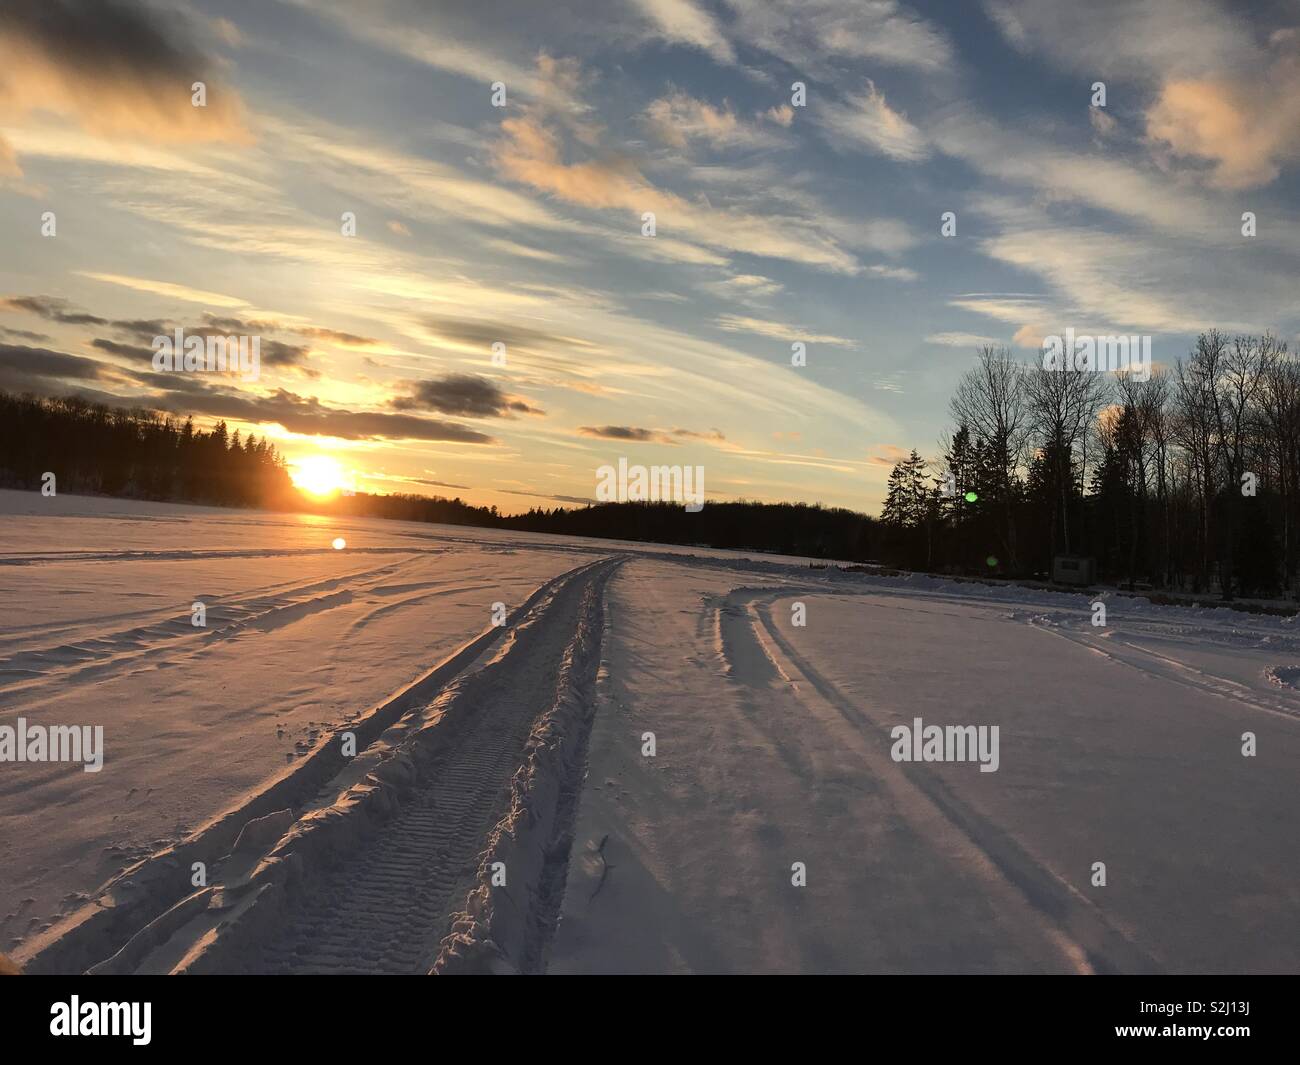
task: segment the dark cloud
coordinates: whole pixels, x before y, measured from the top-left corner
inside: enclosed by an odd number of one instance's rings
[[[707,433],[679,428],[665,430],[628,426],[606,425],[604,426],[582,426],[577,430],[581,435],[598,438],[636,442],[650,442],[673,445],[684,439],[712,441],[725,441],[725,436],[719,430],[711,430]]]
[[[377,345],[377,340],[339,330],[317,326],[292,326],[270,321],[248,320],[205,313],[203,317],[209,326],[229,332],[244,334],[286,332],[314,339],[330,341],[346,346],[365,347]]]
[[[106,326],[115,331],[143,340],[150,340],[155,336],[169,332],[171,327],[162,320],[110,320],[84,311],[63,298],[43,295],[11,297],[0,300],[0,307],[34,314],[46,320],[64,324]]]
[[[710,441],[722,441],[726,439],[723,433],[715,429],[705,432],[701,432],[678,428],[674,428],[671,432],[672,436],[685,439],[690,439]]]
[[[161,320],[118,320],[110,322],[110,327],[114,330],[137,339],[151,342],[154,337],[172,333],[172,328],[167,323]]]
[[[262,338],[259,344],[259,360],[262,366],[292,368],[308,377],[320,377],[320,372],[304,366],[310,350],[305,346],[288,344],[278,341]],[[153,349],[124,343],[104,338],[97,338],[92,341],[93,347],[127,359],[142,359],[152,365]],[[186,329],[186,335],[205,336],[227,336],[225,332],[210,328]],[[150,334],[170,336],[171,330],[165,330],[160,334]]]
[[[352,439],[398,439],[494,444],[496,439],[475,429],[439,419],[381,411],[355,411],[324,406],[316,397],[305,397],[280,388],[265,397],[214,386],[205,374],[135,372],[91,359],[42,348],[0,344],[0,389],[49,395],[70,392],[67,382],[85,381],[110,382],[149,390],[145,395],[127,397],[105,394],[76,393],[113,406],[144,407],[181,415],[196,415],[258,423],[275,423],[292,432]],[[106,351],[111,341],[96,346]]]
[[[10,391],[45,393],[57,389],[57,381],[97,381],[112,380],[116,375],[111,367],[97,361],[48,349],[17,345],[0,344],[0,387]]]
[[[302,336],[330,341],[346,346],[357,347],[367,347],[377,345],[378,341],[374,339],[324,327],[306,327],[292,330]]]
[[[439,487],[443,487],[462,490],[469,490],[471,486],[420,478],[411,478],[413,482],[425,485]]]
[[[274,366],[285,366],[302,367],[310,352],[309,346],[290,344],[274,340],[268,340],[264,338],[260,345],[260,357],[263,364]]]
[[[15,339],[42,342],[50,339],[48,335],[31,331],[0,326],[0,336],[3,336]]]
[[[373,439],[401,439],[488,444],[497,442],[491,436],[455,423],[409,415],[382,412],[352,411],[324,406],[316,397],[306,397],[281,389],[264,398],[214,389],[197,391],[187,388],[181,396],[151,401],[177,413],[193,413],[252,422],[274,422],[293,432],[308,435],[332,436],[350,440]],[[186,375],[151,375],[155,380]]]
[[[594,503],[593,499],[565,495],[534,492],[522,490],[500,489],[503,493],[535,498],[547,499],[558,502],[576,504],[582,506],[588,506]]]
[[[87,128],[115,135],[136,135],[158,140],[248,140],[237,93],[213,84],[213,64],[199,35],[206,23],[184,16],[175,6],[114,0],[6,0],[0,7],[0,51],[7,59],[0,71],[0,95],[12,111],[47,110],[78,117]],[[191,105],[191,84],[202,80],[210,90],[206,108]]]
[[[501,341],[509,348],[516,347],[526,349],[565,350],[577,347],[592,347],[587,342],[527,327],[496,321],[427,315],[419,320],[429,330],[441,338],[490,350],[492,343]]]
[[[10,297],[3,300],[3,305],[9,309],[29,312],[50,321],[68,324],[97,325],[108,325],[110,320],[83,312],[75,308],[68,300],[57,297],[39,295],[24,297]]]
[[[318,378],[321,374],[308,366],[312,346],[277,340],[265,334],[286,332],[360,346],[376,342],[355,335],[319,327],[284,327],[274,322],[204,314],[202,324],[195,326],[162,319],[112,320],[88,313],[60,297],[37,295],[0,299],[0,307],[35,314],[47,320],[64,324],[102,326],[116,333],[150,345],[156,336],[172,336],[179,325],[187,335],[208,336],[260,336],[260,358],[263,365],[283,369],[291,369],[307,377]],[[152,348],[146,349],[106,338],[97,338],[91,342],[96,348],[125,358],[152,357]],[[45,339],[39,334],[24,334],[14,330],[26,339]]]
[[[146,364],[151,364],[153,353],[152,348],[146,348],[102,338],[97,338],[92,341],[93,347],[124,358],[145,360]]]
[[[507,395],[494,381],[471,374],[450,374],[441,378],[409,383],[413,394],[395,398],[390,402],[394,409],[401,410],[424,409],[446,414],[470,417],[510,417],[514,412],[536,414],[543,413],[521,400]]]
[[[25,39],[29,46],[64,65],[91,68],[127,77],[157,77],[169,71],[178,76],[186,76],[205,64],[199,51],[186,41],[186,25],[176,14],[136,3],[124,3],[117,0],[8,0],[0,9],[0,29]]]
[[[605,425],[607,426],[585,426],[579,427],[578,431],[581,435],[599,438],[637,442],[675,443],[670,437],[658,430],[629,426]]]
[[[273,322],[214,315],[210,312],[205,312],[202,316],[207,327],[215,332],[251,335],[280,331],[278,325]]]

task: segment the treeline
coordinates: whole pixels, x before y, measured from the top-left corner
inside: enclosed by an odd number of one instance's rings
[[[947,572],[979,572],[1032,577],[1048,576],[1056,554],[1093,556],[1101,579],[1197,593],[1266,596],[1295,591],[1300,520],[1300,363],[1271,335],[1230,337],[1210,330],[1170,369],[1150,371],[1149,378],[1020,364],[1005,348],[985,347],[959,384],[949,406],[954,428],[940,443],[941,457],[927,461],[915,451],[893,468],[883,515],[885,560],[900,566]]]
[[[491,527],[499,525],[497,507],[481,507],[466,503],[458,498],[450,499],[402,493],[379,495],[358,492],[353,495],[341,495],[324,503],[308,504],[307,508],[323,513],[340,514],[397,520]]]
[[[700,513],[688,513],[680,503],[609,503],[580,508],[537,509],[506,518],[494,507],[480,507],[455,499],[408,494],[374,495],[361,492],[318,499],[294,489],[284,460],[267,440],[230,433],[224,421],[207,431],[196,429],[191,418],[183,420],[148,410],[111,408],[74,397],[40,398],[0,393],[0,487],[39,490],[45,473],[54,472],[58,492],[112,495],[150,500],[275,508],[309,512],[675,544],[748,549],[803,556],[848,559],[871,558],[879,523],[848,510],[802,505],[768,505],[752,502],[708,503]]]
[[[47,473],[55,474],[55,491],[238,506],[282,506],[292,493],[288,472],[276,448],[263,438],[229,433],[224,420],[208,431],[196,429],[191,418],[182,421],[151,410],[110,408],[75,397],[41,398],[0,393],[0,487],[40,490]]]
[[[769,504],[741,501],[708,503],[698,513],[687,512],[681,503],[661,502],[604,503],[580,509],[531,509],[525,514],[500,519],[504,527],[525,531],[732,549],[749,549],[789,555],[845,560],[871,559],[878,537],[879,524],[866,515],[845,509],[803,504]]]

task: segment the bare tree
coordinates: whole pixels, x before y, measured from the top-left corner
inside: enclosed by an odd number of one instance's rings
[[[1180,434],[1199,475],[1202,513],[1201,532],[1202,571],[1207,574],[1212,530],[1211,511],[1221,497],[1225,511],[1223,527],[1224,546],[1219,570],[1223,598],[1233,598],[1235,563],[1235,528],[1242,500],[1240,485],[1246,469],[1249,450],[1260,413],[1260,400],[1273,365],[1284,350],[1272,336],[1240,336],[1230,340],[1216,329],[1200,335],[1188,360],[1177,365]]]
[[[1059,512],[1064,552],[1070,552],[1069,506],[1070,496],[1077,487],[1081,490],[1082,470],[1077,478],[1074,468],[1075,449],[1082,450],[1097,416],[1109,398],[1110,386],[1105,374],[1084,369],[1052,368],[1036,365],[1028,371],[1024,383],[1030,440],[1049,457],[1060,493]],[[1052,553],[1056,553],[1056,514],[1053,514]]]
[[[993,454],[1003,516],[1002,541],[1011,569],[1017,568],[1017,556],[1013,509],[1013,482],[1024,455],[1027,417],[1024,385],[1026,368],[1013,358],[1008,348],[986,345],[977,354],[977,364],[964,374],[950,403],[950,411],[959,425],[966,425],[978,438],[982,438]]]
[[[1283,571],[1283,587],[1289,591],[1294,590],[1296,578],[1296,537],[1293,525],[1293,514],[1300,489],[1300,370],[1300,362],[1289,356],[1284,343],[1278,349],[1267,370],[1260,396],[1264,428],[1262,444],[1272,454],[1274,462],[1274,482],[1281,500],[1281,528]]]

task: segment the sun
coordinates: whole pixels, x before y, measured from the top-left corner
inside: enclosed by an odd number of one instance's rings
[[[295,486],[312,495],[323,498],[334,495],[348,484],[348,478],[341,464],[333,458],[325,455],[315,455],[297,461],[292,468],[291,478]]]

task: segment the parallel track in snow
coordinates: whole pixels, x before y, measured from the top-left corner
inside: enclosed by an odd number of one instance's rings
[[[623,559],[615,557],[578,567],[546,584],[494,642],[461,664],[357,753],[312,799],[307,795],[281,814],[288,824],[251,851],[230,847],[228,828],[206,889],[140,906],[136,923],[75,942],[80,932],[73,926],[68,943],[52,943],[37,971],[316,973],[422,973],[430,971],[454,920],[479,882],[480,859],[511,806],[513,780],[527,764],[534,730],[564,711],[566,753],[583,751],[593,705],[588,696],[600,662],[604,585]],[[512,904],[537,896],[525,953],[537,960],[537,925],[555,917],[546,898],[554,866],[530,874],[516,871],[510,883]],[[252,803],[250,825],[276,806]],[[556,782],[566,794],[581,783],[581,765],[575,778]]]

